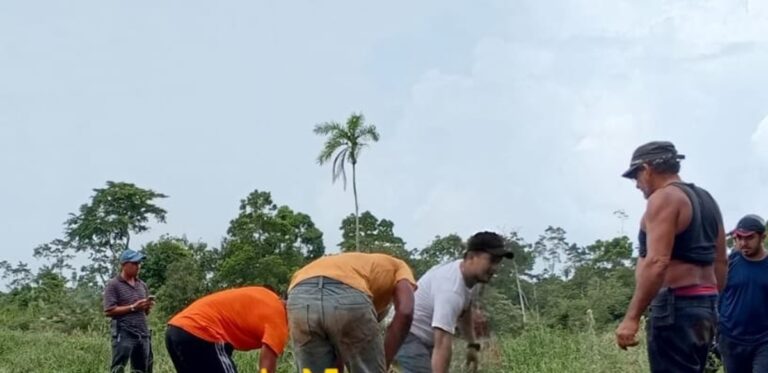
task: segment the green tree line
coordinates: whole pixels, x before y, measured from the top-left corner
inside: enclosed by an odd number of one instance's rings
[[[108,181],[104,188],[95,188],[90,200],[64,220],[64,235],[32,249],[38,264],[34,272],[29,264],[0,262],[0,272],[8,290],[0,294],[2,326],[22,330],[39,329],[68,331],[104,328],[106,321],[101,313],[100,298],[102,285],[118,271],[117,257],[136,235],[147,234],[150,222],[163,223],[168,213],[157,202],[169,196],[129,183]],[[632,243],[624,236],[597,241],[585,247],[569,242],[564,228],[549,227],[533,242],[528,242],[513,231],[506,234],[508,244],[516,253],[515,259],[504,262],[491,284],[483,289],[479,300],[493,330],[500,334],[520,332],[527,323],[536,322],[559,328],[599,327],[615,323],[623,314],[633,287]],[[139,248],[147,255],[140,275],[159,299],[155,320],[162,322],[200,296],[220,289],[251,284],[269,285],[281,291],[286,291],[292,273],[308,262],[327,253],[322,234],[308,214],[277,203],[267,191],[254,190],[240,201],[239,209],[218,247],[180,237],[163,235]],[[387,253],[407,261],[417,277],[436,264],[460,258],[464,251],[464,240],[455,233],[438,235],[424,248],[412,248],[398,235],[393,221],[364,210],[359,216],[351,214],[340,221],[341,238],[337,250]],[[78,256],[88,263],[76,269],[73,263]]]

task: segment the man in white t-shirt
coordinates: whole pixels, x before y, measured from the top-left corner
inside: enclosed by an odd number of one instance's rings
[[[458,327],[468,343],[467,364],[477,364],[477,353],[480,347],[474,340],[471,312],[471,290],[477,283],[488,283],[496,271],[503,258],[513,258],[513,253],[505,248],[505,239],[500,235],[492,232],[479,232],[469,238],[464,258],[433,267],[419,279],[415,299],[414,315],[410,331],[395,358],[404,373],[445,373],[449,371],[454,336]]]

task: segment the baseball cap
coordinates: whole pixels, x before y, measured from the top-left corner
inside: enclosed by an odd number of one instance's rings
[[[131,249],[125,249],[120,256],[120,263],[122,264],[128,262],[140,262],[144,260],[145,256],[145,255]]]
[[[686,159],[684,155],[678,153],[673,143],[666,141],[652,141],[638,147],[633,153],[629,167],[622,175],[622,177],[629,178],[634,178],[637,172],[643,164],[649,162],[666,160],[672,158],[679,160]]]
[[[740,219],[737,224],[736,228],[732,230],[729,234],[736,236],[746,236],[750,235],[754,233],[760,234],[765,233],[766,229],[766,225],[764,220],[759,216],[755,214],[749,214]]]

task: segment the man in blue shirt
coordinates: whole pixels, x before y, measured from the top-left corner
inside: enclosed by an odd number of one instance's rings
[[[768,261],[764,243],[766,236],[766,228],[765,221],[757,215],[747,215],[739,221],[736,228],[730,233],[734,239],[736,250],[730,255],[728,275],[726,285],[720,300],[719,347],[726,372],[730,373],[768,372]]]

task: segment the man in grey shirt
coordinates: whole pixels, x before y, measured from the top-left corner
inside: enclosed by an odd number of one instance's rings
[[[471,306],[471,291],[475,284],[489,282],[503,258],[513,258],[513,253],[505,247],[505,241],[502,236],[492,232],[479,232],[467,240],[467,250],[463,258],[433,267],[419,279],[415,297],[414,315],[409,334],[397,354],[396,360],[404,373],[448,373],[452,352],[452,342],[458,328],[468,343],[467,363],[476,365],[480,345],[474,341]]]
[[[112,351],[111,373],[122,373],[130,360],[131,364],[131,372],[150,373],[152,369],[152,356],[149,327],[146,319],[154,303],[154,298],[150,297],[147,285],[137,277],[144,255],[133,250],[127,248],[120,256],[121,272],[106,284],[103,296],[103,308],[106,316],[112,318],[111,323]]]

